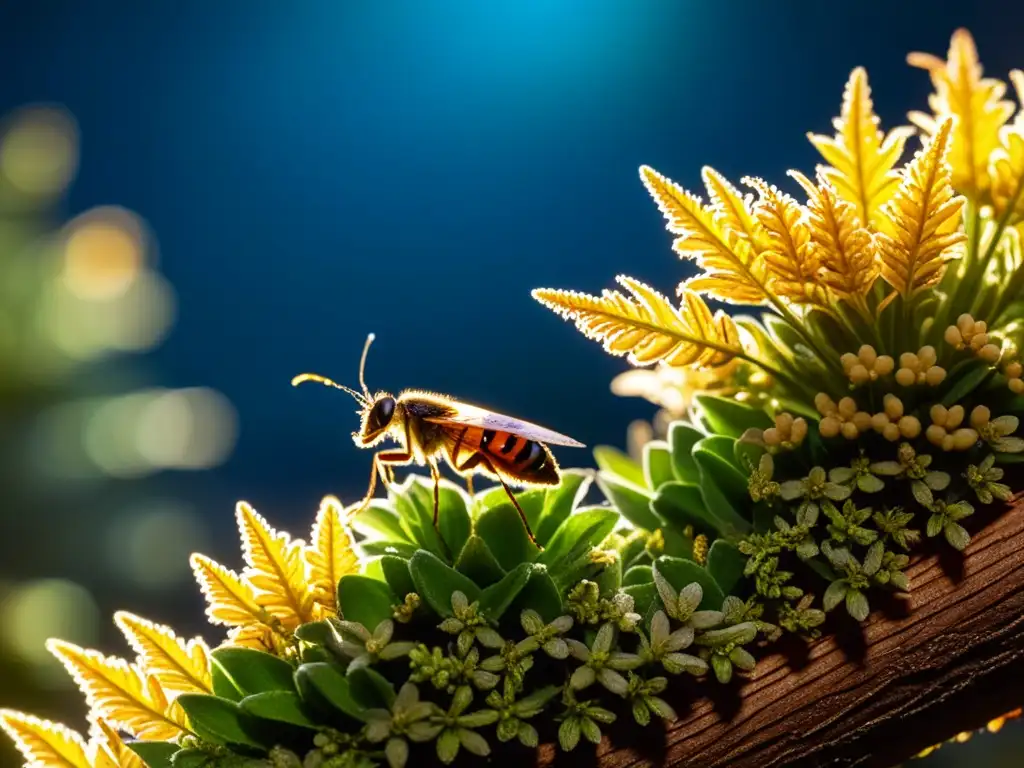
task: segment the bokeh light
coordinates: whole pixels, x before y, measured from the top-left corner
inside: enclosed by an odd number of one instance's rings
[[[75,174],[78,162],[78,147],[77,126],[72,116],[65,109],[51,106],[24,107],[8,118],[0,145],[0,174],[17,191],[26,195],[42,197],[57,195],[65,189]]]
[[[153,499],[136,508],[130,508],[113,523],[107,532],[107,558],[114,563],[119,575],[134,585],[151,590],[173,589],[190,580],[189,556],[194,551],[203,551],[210,539],[204,521],[186,505],[175,501]]]
[[[138,218],[122,208],[106,207],[93,210],[69,224],[64,249],[63,280],[65,285],[74,296],[87,300],[108,300],[123,295],[142,270],[145,246],[142,225]]]

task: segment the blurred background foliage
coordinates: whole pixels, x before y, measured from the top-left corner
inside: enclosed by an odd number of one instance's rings
[[[0,703],[80,726],[81,702],[41,644],[52,634],[91,647],[122,651],[109,615],[120,607],[194,633],[202,628],[202,602],[188,575],[187,554],[195,549],[234,565],[233,502],[244,497],[282,528],[304,531],[324,493],[350,501],[363,492],[370,461],[348,442],[356,423],[349,401],[321,389],[289,390],[292,374],[314,369],[351,384],[364,334],[378,332],[368,371],[370,387],[436,389],[548,425],[590,444],[617,444],[639,446],[685,405],[689,383],[650,375],[619,379],[608,389],[624,363],[599,354],[529,299],[533,286],[571,284],[595,292],[618,270],[655,285],[672,286],[685,274],[635,172],[648,162],[688,187],[697,187],[701,165],[710,163],[731,179],[750,173],[779,181],[786,169],[816,162],[805,131],[827,132],[850,68],[866,65],[884,125],[903,124],[907,109],[923,107],[929,84],[903,62],[907,50],[944,51],[953,28],[967,26],[976,38],[986,70],[1000,76],[1024,63],[1024,10],[997,0],[945,6],[922,2],[792,3],[595,0],[308,2],[304,3],[56,1],[0,4],[0,488]],[[1015,720],[999,733],[938,750],[920,766],[1017,766],[1024,754],[1024,726]],[[562,451],[563,465],[591,465],[589,453]],[[1,743],[0,767],[18,763]]]

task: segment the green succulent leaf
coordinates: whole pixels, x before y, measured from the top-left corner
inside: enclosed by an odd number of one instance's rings
[[[691,583],[697,583],[702,587],[703,597],[698,608],[702,610],[717,610],[721,608],[725,596],[713,576],[704,568],[695,562],[685,559],[667,556],[661,556],[655,561],[654,571],[663,576],[676,591],[680,591]]]
[[[534,565],[531,571],[530,577],[516,599],[512,609],[513,615],[518,615],[522,610],[531,609],[537,612],[545,622],[551,622],[563,614],[562,596],[560,591],[544,566]]]
[[[707,509],[718,521],[723,534],[731,537],[747,533],[750,529],[750,524],[740,513],[749,502],[747,480],[739,470],[719,455],[703,448],[705,439],[694,450],[694,458],[701,472],[700,489]]]
[[[410,475],[407,481],[395,487],[389,495],[399,515],[401,524],[407,538],[423,549],[443,557],[447,554],[433,522],[433,482],[420,475]]]
[[[461,591],[471,602],[479,599],[481,589],[467,577],[450,567],[436,556],[426,551],[420,550],[409,561],[410,572],[417,592],[436,614],[442,617],[452,616],[451,596],[456,591]]]
[[[604,472],[599,472],[597,481],[602,492],[624,517],[636,526],[649,530],[653,530],[660,526],[661,521],[650,509],[651,502],[654,497],[654,492],[645,487],[634,485],[614,475]]]
[[[365,721],[365,710],[356,700],[351,692],[349,680],[334,664],[323,662],[301,664],[295,674],[296,683],[303,701],[320,700],[328,706],[357,720]]]
[[[210,668],[212,689],[215,696],[236,702],[241,700],[244,696],[243,692],[238,688],[226,670],[217,662],[215,658],[211,658]]]
[[[353,518],[352,526],[355,531],[371,539],[380,539],[411,544],[413,543],[402,527],[400,517],[391,506],[381,501],[373,501],[368,507]]]
[[[733,400],[711,395],[700,394],[695,396],[704,420],[715,434],[738,438],[748,429],[765,429],[773,426],[773,422],[763,410]]]
[[[547,566],[552,573],[563,570],[580,557],[588,556],[590,549],[601,543],[612,531],[620,519],[615,510],[604,507],[592,507],[580,510],[566,519],[552,537],[550,543],[538,557],[536,561]]]
[[[653,440],[644,445],[643,452],[643,468],[646,488],[656,489],[666,482],[675,481],[669,444],[665,441]]]
[[[177,743],[163,741],[155,741],[138,740],[126,742],[126,746],[139,756],[149,768],[169,768],[172,758],[181,748]]]
[[[488,587],[482,591],[479,600],[479,610],[482,615],[494,622],[498,621],[527,584],[533,572],[533,566],[528,563],[522,563],[510,572],[498,582]]]
[[[611,446],[603,445],[596,447],[593,452],[595,461],[599,469],[607,473],[615,475],[639,487],[645,487],[645,479],[642,466],[622,451]]]
[[[194,748],[181,749],[172,756],[170,763],[173,768],[210,768],[213,764],[213,759],[209,752],[203,749]]]
[[[306,712],[298,693],[286,691],[268,691],[247,696],[239,703],[239,707],[245,712],[257,718],[275,721],[305,728],[317,729],[318,725],[312,721]]]
[[[212,666],[219,669],[241,694],[246,695],[269,691],[294,691],[295,687],[293,679],[294,669],[287,661],[267,653],[253,649],[237,647],[222,647],[211,652]]]
[[[538,555],[538,549],[530,540],[522,520],[518,512],[506,498],[503,502],[482,510],[477,516],[475,531],[476,535],[483,539],[503,570],[508,572],[521,563],[532,561]]]
[[[459,572],[465,575],[479,585],[488,586],[500,580],[506,573],[484,540],[475,534],[469,538],[458,558],[454,568]]]
[[[617,592],[621,585],[623,573],[621,560],[617,558],[611,562],[605,563],[598,573],[591,578],[598,585],[602,597],[611,597]]]
[[[390,540],[373,540],[361,542],[358,546],[366,557],[376,557],[389,555],[399,557],[405,559],[409,559],[418,549],[417,545]]]
[[[358,705],[366,709],[373,709],[377,708],[390,709],[396,698],[396,693],[394,687],[390,681],[374,669],[368,666],[363,666],[348,670],[347,678],[351,695]]]
[[[359,623],[371,631],[382,621],[392,618],[392,605],[399,604],[404,596],[399,597],[393,594],[386,583],[361,575],[350,574],[342,577],[338,585],[338,600],[341,611],[346,620]]]
[[[670,446],[674,475],[679,482],[698,483],[700,478],[699,470],[692,456],[692,450],[694,445],[705,437],[704,433],[686,422],[678,421],[671,424],[668,431],[668,442]]]
[[[736,547],[722,539],[713,542],[708,552],[706,568],[725,595],[730,594],[743,577],[747,559]]]
[[[399,600],[403,599],[405,595],[416,591],[409,569],[408,559],[386,554],[380,561],[385,580],[393,595]]]
[[[545,490],[544,503],[539,520],[534,528],[534,533],[542,546],[546,546],[557,529],[576,509],[586,495],[593,480],[593,472],[589,470],[573,469],[562,470],[560,485]]]
[[[667,483],[660,488],[651,503],[651,510],[668,525],[682,531],[687,525],[693,525],[698,532],[719,533],[720,522],[706,508],[699,484],[694,483],[675,482]]]
[[[634,610],[645,617],[659,599],[657,589],[653,583],[646,584],[640,584],[623,587],[623,591],[634,599]]]
[[[745,434],[735,441],[733,459],[734,463],[740,470],[748,475],[758,468],[759,463],[762,456],[766,451],[765,447],[761,443],[745,438],[748,433],[743,433]],[[759,432],[755,434],[759,438],[760,434]]]
[[[630,586],[653,583],[653,570],[651,566],[645,565],[637,565],[628,569],[623,576],[622,582],[623,586]]]
[[[260,738],[260,730],[259,722],[243,711],[237,703],[214,696],[203,694],[182,694],[176,700],[187,715],[191,729],[204,741],[223,746],[235,745],[265,750],[269,745]]]

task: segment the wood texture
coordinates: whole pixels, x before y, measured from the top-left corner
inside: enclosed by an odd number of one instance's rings
[[[622,727],[599,745],[595,754],[559,753],[551,743],[540,747],[539,765],[596,765],[607,768],[665,765],[691,768],[803,766],[891,766],[959,732],[975,728],[1023,703],[1024,693],[1024,495],[1006,511],[973,521],[974,537],[964,557],[952,551],[919,560],[910,567],[911,595],[874,611],[863,627],[760,659],[756,672],[738,688],[724,691],[715,701],[700,698],[686,711],[685,697],[673,702],[681,716],[663,736],[654,728]]]

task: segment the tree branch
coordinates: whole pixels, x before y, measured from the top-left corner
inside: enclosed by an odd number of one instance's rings
[[[827,637],[799,649],[762,658],[752,678],[714,701],[700,700],[670,725],[663,741],[653,726],[643,729],[625,724],[597,747],[595,763],[603,768],[651,765],[710,768],[771,768],[777,766],[891,766],[962,731],[973,729],[1021,705],[1024,697],[1024,501],[1022,494],[1000,515],[975,522],[986,526],[975,534],[965,556],[931,555],[910,566],[912,595],[874,612],[862,629]],[[590,760],[577,752],[559,755],[551,743],[540,748],[539,765],[568,765]]]

